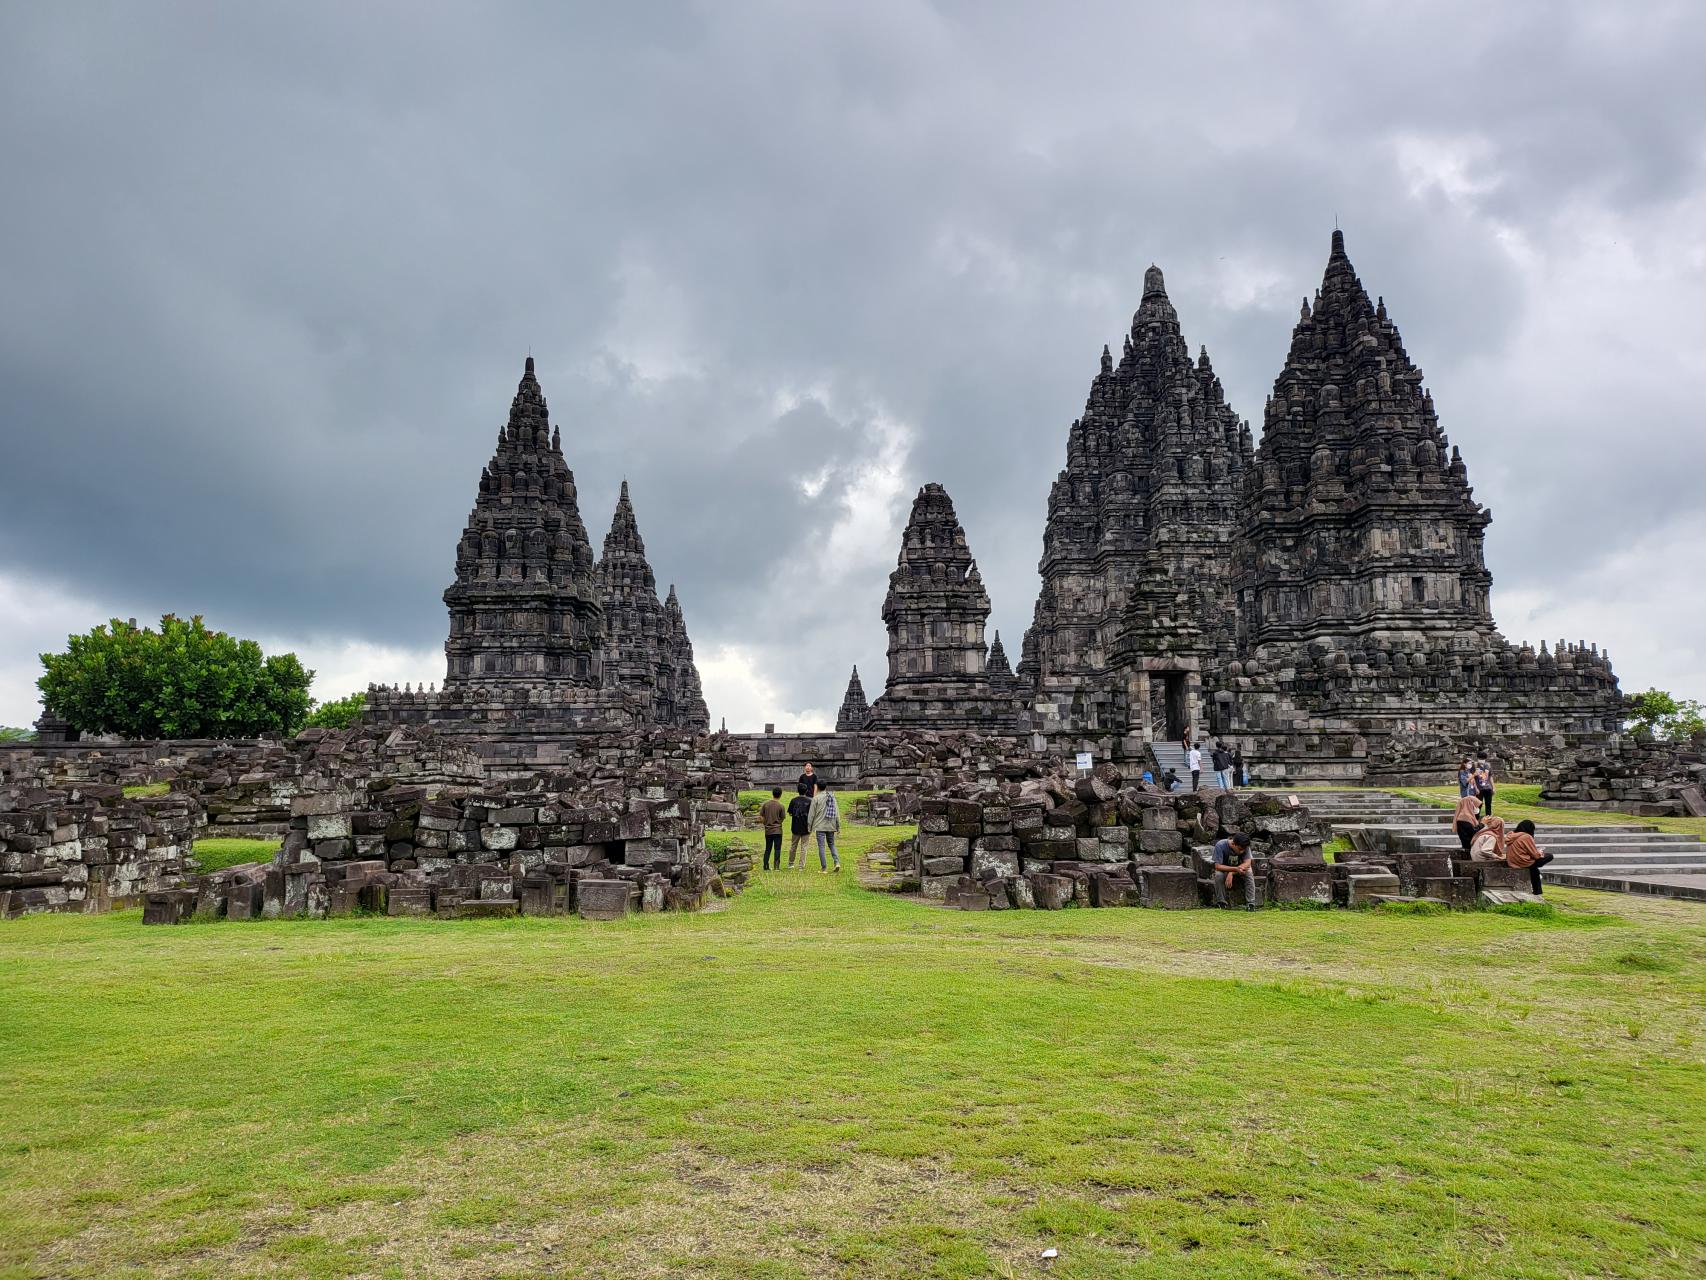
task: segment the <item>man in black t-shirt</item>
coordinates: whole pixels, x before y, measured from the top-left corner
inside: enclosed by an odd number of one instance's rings
[[[1241,832],[1216,842],[1213,853],[1214,865],[1212,877],[1216,905],[1223,908],[1229,907],[1228,892],[1236,878],[1242,878],[1244,882],[1245,910],[1256,910],[1256,889],[1254,871],[1250,851],[1250,836]]]

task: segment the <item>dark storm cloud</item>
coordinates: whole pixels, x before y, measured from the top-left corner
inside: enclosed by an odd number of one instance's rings
[[[564,436],[596,547],[625,474],[660,583],[677,582],[701,654],[737,642],[755,653],[783,710],[834,707],[850,662],[881,683],[883,582],[912,490],[935,478],[953,493],[1014,656],[1032,603],[1046,492],[1103,341],[1118,345],[1151,260],[1163,266],[1189,342],[1207,345],[1235,407],[1258,426],[1300,299],[1318,283],[1335,215],[1369,288],[1385,297],[1498,518],[1489,553],[1501,584],[1537,590],[1639,533],[1627,511],[1698,511],[1700,365],[1654,357],[1676,348],[1678,300],[1700,303],[1699,232],[1676,228],[1702,201],[1706,98],[1697,86],[1706,22],[1692,7],[1412,6],[857,5],[432,6],[11,6],[0,17],[0,279],[0,568],[86,599],[204,612],[237,629],[428,648],[440,642],[452,546],[529,348]],[[1680,273],[1661,299],[1546,297],[1543,285],[1582,227],[1670,227]],[[1588,343],[1554,371],[1530,340],[1539,310],[1575,307],[1586,330],[1615,307],[1618,343]],[[892,528],[876,551],[859,506],[876,500]],[[1586,485],[1597,500],[1559,512]]]

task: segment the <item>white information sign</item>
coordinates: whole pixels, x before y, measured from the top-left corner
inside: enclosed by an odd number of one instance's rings
[[[1077,767],[1081,770],[1090,770],[1093,766],[1092,752],[1079,752],[1076,757],[1077,763]]]

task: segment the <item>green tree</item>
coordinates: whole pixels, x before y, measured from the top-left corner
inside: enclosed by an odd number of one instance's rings
[[[365,704],[365,693],[357,691],[343,698],[314,705],[308,714],[304,726],[334,729],[348,728],[359,719]]]
[[[1667,691],[1652,688],[1628,696],[1625,716],[1626,724],[1637,736],[1649,736],[1672,741],[1680,741],[1706,734],[1706,714],[1698,701],[1676,698]]]
[[[35,730],[8,726],[0,726],[0,743],[15,742],[30,742],[35,740],[36,736]]]
[[[207,629],[200,615],[186,621],[170,614],[162,617],[159,631],[115,619],[69,640],[65,653],[41,655],[45,673],[37,680],[45,704],[85,733],[115,733],[128,738],[223,738],[294,732],[303,722],[311,702],[308,691],[313,677],[292,652],[266,657],[257,643]]]

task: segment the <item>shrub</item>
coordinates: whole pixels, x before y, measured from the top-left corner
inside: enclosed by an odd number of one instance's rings
[[[345,729],[357,722],[364,708],[366,695],[362,692],[355,692],[343,698],[314,705],[308,714],[304,723],[305,728]]]
[[[199,615],[187,621],[170,614],[162,617],[159,631],[115,619],[83,635],[70,637],[65,653],[40,655],[46,671],[37,681],[45,704],[81,732],[118,734],[128,738],[227,738],[296,731],[308,711],[312,671],[305,669],[293,653],[265,656],[256,642],[209,630]]]

